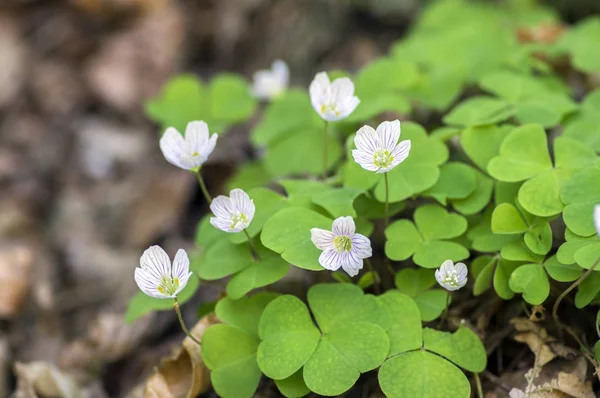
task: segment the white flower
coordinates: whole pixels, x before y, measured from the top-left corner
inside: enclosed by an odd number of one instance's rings
[[[405,140],[398,143],[401,133],[401,129],[399,120],[395,120],[391,122],[382,122],[375,131],[371,126],[364,126],[357,131],[354,141],[357,149],[351,151],[356,162],[364,169],[378,173],[384,173],[390,171],[408,157],[411,147],[411,140]]]
[[[319,263],[326,269],[333,271],[337,271],[340,267],[351,276],[357,275],[359,270],[363,268],[363,259],[368,258],[372,256],[372,252],[370,240],[365,236],[355,232],[355,224],[352,217],[340,217],[333,221],[332,231],[315,228],[311,228],[311,239],[317,248],[323,251],[319,258]]]
[[[319,115],[326,121],[337,121],[345,118],[351,114],[358,105],[360,101],[354,94],[354,85],[350,79],[346,77],[336,79],[331,83],[326,72],[319,72],[315,77],[311,83],[309,89],[312,106]]]
[[[467,279],[467,267],[462,263],[458,263],[454,264],[452,260],[447,260],[442,263],[439,269],[435,271],[435,277],[438,283],[448,291],[455,291],[465,286]]]
[[[209,130],[207,124],[203,121],[194,121],[187,124],[185,134],[185,138],[173,127],[168,128],[160,140],[160,147],[163,154],[167,161],[172,164],[183,169],[196,171],[205,162],[214,149],[217,141],[218,135],[214,133],[209,139]]]
[[[189,260],[187,254],[184,249],[179,249],[175,257],[172,266],[168,254],[160,247],[155,245],[145,250],[140,259],[140,267],[136,268],[134,276],[136,282],[140,289],[147,295],[158,298],[174,298],[186,285],[189,279],[192,274],[189,270]]]
[[[595,228],[598,235],[600,236],[600,205],[596,205],[594,209],[594,213],[593,215]]]
[[[215,216],[210,219],[210,223],[217,228],[226,232],[240,232],[248,227],[254,217],[255,211],[255,205],[246,192],[240,189],[233,189],[230,193],[230,197],[221,195],[215,198],[209,207]]]
[[[271,69],[261,70],[254,73],[253,78],[253,84],[251,90],[253,96],[260,99],[271,99],[279,95],[286,90],[289,80],[289,70],[287,64],[283,61],[277,60],[273,62]]]

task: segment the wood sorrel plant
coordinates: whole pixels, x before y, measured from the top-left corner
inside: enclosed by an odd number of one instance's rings
[[[554,61],[567,55],[580,73],[600,72],[600,60],[589,47],[600,40],[600,24],[595,18],[565,30],[561,37],[532,43],[517,40],[519,30],[560,23],[546,8],[518,6],[512,1],[501,7],[456,0],[441,0],[428,7],[406,37],[393,44],[390,54],[374,61],[352,76],[340,72],[318,73],[309,88],[288,88],[289,70],[281,61],[255,75],[252,88],[240,75],[219,74],[206,84],[190,74],[174,77],[159,96],[147,103],[147,114],[166,130],[159,143],[168,162],[195,173],[213,213],[199,222],[196,241],[202,253],[193,257],[190,267],[195,276],[184,278],[176,256],[174,269],[166,268],[155,278],[136,278],[143,291],[132,300],[126,317],[130,320],[151,311],[171,308],[168,297],[184,302],[197,290],[200,282],[228,278],[224,296],[214,307],[221,324],[211,326],[202,337],[202,352],[217,394],[226,398],[253,397],[261,378],[271,378],[285,397],[301,397],[311,392],[332,397],[352,389],[361,374],[370,373],[387,397],[470,397],[471,385],[465,371],[477,373],[486,369],[486,352],[480,338],[468,327],[445,321],[451,301],[448,290],[465,289],[476,297],[490,290],[506,301],[519,293],[527,304],[550,306],[550,283],[573,282],[573,287],[557,286],[567,293],[576,288],[575,306],[581,308],[600,301],[600,243],[591,213],[600,199],[600,91],[591,91],[578,104],[562,76],[553,70]],[[252,118],[257,108],[257,98],[269,101],[250,134],[251,143],[265,154],[244,165],[227,184],[232,194],[213,199],[202,179],[202,167],[216,145],[216,130],[225,141],[228,127]],[[284,278],[292,266],[309,274],[334,271],[331,282],[310,285],[304,301],[294,295],[259,290]],[[557,328],[566,330],[581,343],[577,333],[561,323],[557,310],[564,294],[554,303]],[[581,348],[595,367],[599,366],[591,348],[582,343]],[[406,121],[388,121],[390,113]]]

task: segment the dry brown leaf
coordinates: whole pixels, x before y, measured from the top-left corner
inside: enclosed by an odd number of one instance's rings
[[[79,385],[75,382],[71,376],[65,373],[50,363],[39,361],[27,363],[15,363],[15,372],[17,376],[17,388],[16,397],[36,398],[37,396],[61,398],[83,398],[84,394]]]
[[[210,374],[201,357],[200,346],[188,337],[186,337],[183,342],[182,346],[171,356],[162,360],[160,367],[148,378],[144,396],[147,398],[192,398],[206,391],[210,388]],[[210,326],[220,321],[214,313],[204,317],[191,329],[190,333],[199,340],[200,340],[205,330]]]
[[[34,257],[31,249],[25,246],[12,246],[0,247],[0,285],[4,287],[0,291],[0,318],[12,318],[17,314],[27,295],[30,285],[30,270]]]
[[[559,372],[557,378],[551,380],[551,381],[538,386],[533,386],[528,393],[518,389],[513,388],[510,393],[510,398],[594,398],[595,395],[592,389],[592,382],[582,382],[577,375],[564,372]]]
[[[577,356],[577,351],[565,346],[552,337],[548,335],[547,331],[539,325],[526,318],[515,318],[510,321],[518,332],[513,338],[517,341],[527,344],[536,357],[536,362],[537,366],[542,367],[556,357],[561,357],[565,358]]]

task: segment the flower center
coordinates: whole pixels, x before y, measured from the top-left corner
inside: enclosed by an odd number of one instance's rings
[[[325,104],[321,105],[321,111],[323,114],[329,112],[331,112],[338,116],[340,115],[340,112],[336,109],[336,105],[334,104]]]
[[[248,220],[245,214],[241,213],[231,213],[231,223],[230,228],[235,228],[238,224],[243,223],[248,223]]]
[[[163,276],[161,282],[161,283],[157,288],[158,291],[163,294],[171,296],[175,294],[176,293],[179,286],[179,279],[165,276]]]
[[[345,236],[341,235],[343,236],[337,236],[334,240],[334,244],[335,250],[341,253],[342,252],[348,252],[351,250],[352,246],[352,241],[349,237]]]
[[[191,156],[194,157],[199,156],[199,154],[196,150],[195,152],[193,152]]]
[[[379,168],[386,168],[390,167],[394,159],[394,158],[387,149],[379,149],[374,153],[373,158],[373,164]]]
[[[458,287],[460,285],[457,272],[453,270],[445,276],[442,282],[449,285],[450,286],[454,287]]]

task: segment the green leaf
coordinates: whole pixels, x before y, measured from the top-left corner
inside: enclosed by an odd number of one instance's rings
[[[376,368],[383,362],[389,350],[389,341],[385,332],[382,328],[374,324],[361,322],[352,322],[345,327],[336,329],[323,335],[316,350],[304,367],[304,379],[310,390],[320,395],[337,396],[351,388],[358,379],[360,374]]]
[[[421,319],[425,322],[433,321],[439,317],[445,308],[448,295],[448,291],[441,289],[431,289],[418,294],[414,299],[419,309],[421,315]]]
[[[600,258],[600,243],[595,243],[584,247],[578,250],[575,254],[575,260],[582,268],[587,269],[591,268]],[[600,270],[600,267],[596,267],[595,270]]]
[[[237,123],[242,122],[253,115],[257,104],[255,99],[251,95],[247,82],[240,76],[232,74],[220,74],[211,80],[209,92],[210,98],[210,108],[211,114],[215,119],[226,121],[230,123]]]
[[[501,122],[513,116],[516,110],[514,106],[506,101],[490,97],[481,96],[470,98],[454,107],[451,112],[444,116],[443,120],[445,124],[469,127],[489,125]]]
[[[418,265],[428,268],[438,268],[445,260],[450,259],[455,262],[469,258],[469,251],[462,245],[454,242],[442,241],[430,241],[424,243],[414,255],[413,260]]]
[[[399,291],[411,297],[415,297],[419,293],[424,291],[430,288],[436,284],[435,274],[433,270],[418,268],[420,269],[415,269],[405,268],[396,273],[395,278],[395,285]]]
[[[476,177],[475,170],[466,164],[458,162],[450,162],[443,165],[440,169],[440,175],[436,184],[424,192],[423,194],[434,198],[443,205],[446,205],[448,199],[464,199],[474,192],[476,185]]]
[[[460,144],[469,158],[482,170],[487,172],[488,164],[492,159],[500,153],[500,146],[505,137],[514,127],[510,125],[495,126],[490,126],[470,127],[464,130],[460,138]]]
[[[511,276],[514,271],[521,264],[517,262],[512,262],[501,258],[498,262],[494,276],[493,284],[495,290],[499,297],[505,300],[511,299],[514,295],[514,294],[509,285],[509,281]]]
[[[396,356],[386,361],[379,370],[378,379],[382,390],[387,397],[400,398],[423,398],[440,397],[469,398],[471,393],[469,381],[458,368],[443,358],[425,351],[417,350]]]
[[[233,276],[228,283],[226,289],[228,296],[234,299],[238,299],[242,297],[253,289],[269,285],[278,281],[284,277],[289,272],[289,264],[278,255],[273,255],[253,264]]]
[[[258,348],[257,359],[260,368],[267,376],[276,380],[288,378],[300,369],[313,354],[319,343],[321,334],[312,321],[307,308],[298,298],[290,295],[284,295],[274,300],[266,307],[260,320],[259,329],[259,335],[262,340]]]
[[[373,272],[369,271],[362,275],[357,283],[357,286],[361,288],[363,291],[374,285],[375,283],[379,283],[380,279],[380,278],[377,272]]]
[[[211,214],[206,214],[201,220],[198,224],[195,235],[195,241],[197,245],[203,247],[204,250],[207,250],[210,246],[219,241],[225,240],[231,236],[231,234],[216,228],[210,223],[210,218],[214,216]]]
[[[552,172],[541,174],[525,182],[519,191],[519,203],[528,211],[533,214],[544,217],[549,217],[560,213],[563,209],[563,205],[559,197],[559,177],[557,173]]]
[[[391,290],[376,298],[389,313],[392,323],[391,327],[387,331],[390,343],[390,349],[387,357],[420,348],[422,344],[422,338],[421,315],[418,306],[411,298],[404,294]]]
[[[411,150],[409,156],[401,163],[387,174],[389,182],[389,202],[397,202],[411,197],[435,185],[440,173],[439,166],[448,160],[448,148],[438,140],[429,137],[421,125],[405,121],[402,125],[401,140],[411,140]],[[386,196],[385,182],[383,176],[378,176],[378,181],[374,193],[376,199],[381,202],[385,202]],[[348,168],[344,174],[344,185],[349,178],[349,173],[354,169]]]
[[[310,393],[310,389],[306,385],[303,378],[303,372],[299,370],[291,376],[285,379],[275,380],[277,387],[281,394],[287,398],[297,398],[302,397]]]
[[[297,207],[289,207],[281,210],[276,213],[265,223],[261,237],[262,243],[268,248],[278,253],[280,253],[283,259],[296,266],[311,270],[323,270],[322,266],[319,264],[318,259],[321,253],[314,245],[311,240],[311,228],[318,228],[330,230],[332,225],[332,220],[314,211],[305,208]]]
[[[316,127],[302,128],[288,132],[285,136],[268,147],[264,160],[265,167],[270,174],[274,176],[285,176],[305,173],[318,174],[322,172],[323,144],[324,126]],[[327,135],[327,170],[331,169],[338,161],[342,154],[342,149],[338,140],[333,135]]]
[[[593,272],[585,279],[579,284],[577,292],[575,298],[575,304],[577,308],[582,308],[588,305],[600,292],[600,273]]]
[[[474,191],[470,195],[463,199],[456,199],[452,201],[452,205],[456,210],[465,215],[470,215],[478,213],[483,210],[490,201],[494,186],[494,181],[479,171],[475,171],[476,181],[476,186]]]
[[[252,142],[258,146],[269,146],[285,137],[290,135],[290,132],[302,130],[304,128],[323,128],[323,122],[313,109],[307,93],[302,90],[292,89],[285,92],[269,104],[259,124],[252,130],[251,137]]]
[[[202,356],[206,365],[210,370],[211,383],[218,395],[227,398],[249,398],[253,396],[258,386],[261,376],[261,372],[256,363],[256,352],[258,345],[258,339],[237,328],[224,324],[219,324],[209,327],[202,336]]]
[[[224,323],[242,330],[248,334],[258,337],[258,328],[261,315],[267,305],[278,296],[277,294],[268,292],[261,292],[249,297],[238,300],[235,300],[229,297],[225,297],[220,300],[215,307],[215,312],[218,318]]]
[[[569,265],[561,264],[557,258],[557,256],[553,256],[544,262],[544,266],[547,272],[550,276],[553,279],[560,282],[571,282],[577,279],[582,273],[582,269],[578,265],[572,264]]]
[[[233,274],[251,266],[255,262],[251,253],[246,245],[235,245],[227,239],[218,241],[208,248],[198,261],[193,263],[192,270],[196,271],[199,277],[205,280],[216,280]]]
[[[236,188],[246,191],[266,185],[273,179],[271,177],[265,168],[263,162],[259,161],[252,161],[239,165],[239,166],[232,177],[228,179],[225,190],[228,192]]]
[[[399,220],[392,223],[385,231],[386,239],[385,250],[386,256],[395,261],[402,261],[407,259],[414,254],[422,242],[421,236],[412,222],[408,220]]]
[[[547,275],[542,265],[538,264],[526,264],[516,269],[511,275],[509,281],[510,288],[516,293],[523,293],[524,300],[533,305],[538,305],[543,303],[549,295],[550,287]]]
[[[263,188],[255,188],[248,192],[249,197],[253,200],[256,208],[256,211],[252,222],[246,230],[251,237],[256,236],[261,231],[264,224],[271,216],[286,205],[286,198],[279,194],[269,189]],[[235,234],[231,234],[231,241],[236,244],[248,241],[245,233],[237,233]]]
[[[580,109],[579,113],[565,121],[564,126],[563,135],[581,142],[589,148],[593,148],[596,152],[600,152],[600,109],[598,105],[600,104],[600,90],[596,89],[588,94],[585,98]]]
[[[518,209],[511,204],[507,203],[502,203],[495,208],[492,216],[491,227],[493,232],[499,234],[514,234],[526,232],[528,228],[526,223]]]
[[[569,30],[561,39],[559,45],[570,53],[572,62],[576,69],[585,72],[596,72],[600,70],[600,58],[594,50],[596,45],[600,39],[600,20],[595,15],[580,22]]]
[[[505,259],[511,261],[534,262],[539,263],[543,260],[543,256],[537,255],[529,250],[529,248],[525,245],[523,241],[515,241],[517,242],[512,242],[502,247],[501,252],[501,256]]]
[[[154,311],[165,310],[173,310],[173,299],[163,299],[151,297],[140,291],[130,300],[125,316],[125,322],[130,323],[143,316]],[[178,295],[178,300],[180,304],[182,304],[189,300],[194,295],[199,285],[199,279],[193,276],[189,280],[186,286]]]
[[[487,355],[483,344],[477,335],[469,329],[465,327],[460,327],[455,333],[451,333],[439,331],[428,328],[423,328],[423,345],[426,350],[441,355],[455,364],[463,368],[472,372],[481,372],[486,369],[487,359]]]
[[[547,147],[547,140],[545,132],[539,125],[530,124],[516,128],[509,133],[502,143],[499,155],[491,159],[488,165],[488,171],[490,175],[499,180],[507,182],[516,182],[528,179],[546,171],[552,170],[552,165]]]
[[[457,237],[464,233],[467,228],[467,222],[465,218],[458,214],[454,213],[450,213],[442,207],[437,205],[430,204],[419,207],[415,212],[414,217],[415,223],[424,239],[428,240],[435,239],[449,239]]]
[[[357,215],[353,205],[354,200],[364,191],[354,188],[337,188],[314,194],[312,198],[314,203],[326,209],[333,218],[336,218],[344,216],[349,216],[356,217]]]
[[[478,268],[481,270],[476,274],[475,279],[473,290],[473,294],[477,296],[482,294],[489,289],[492,285],[498,259],[497,257],[487,256],[480,256],[474,260],[471,264],[471,270]]]
[[[544,255],[548,253],[552,246],[552,231],[549,223],[545,221],[540,224],[535,226],[534,226],[524,234],[524,241],[528,248],[533,252],[540,255]]]

